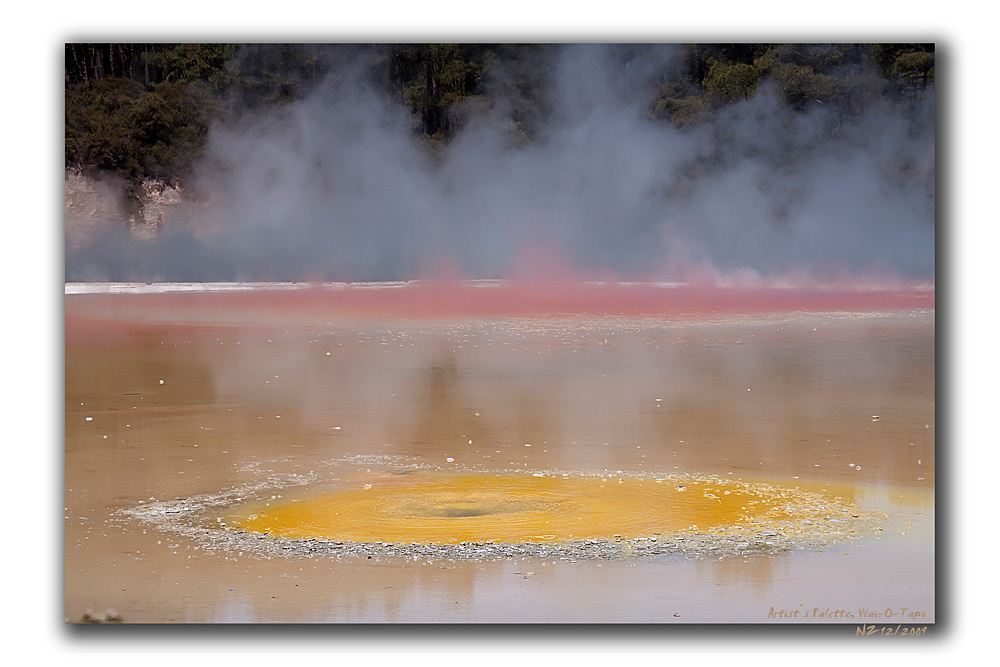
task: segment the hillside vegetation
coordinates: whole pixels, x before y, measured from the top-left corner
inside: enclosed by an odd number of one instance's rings
[[[308,96],[326,77],[358,72],[378,92],[401,103],[411,113],[413,134],[432,149],[452,141],[472,108],[502,104],[517,146],[539,141],[552,109],[549,66],[559,45],[533,44],[267,45],[205,44],[74,44],[65,46],[65,156],[67,169],[108,171],[136,184],[150,178],[182,184],[201,156],[211,124],[240,114],[265,112]],[[670,45],[672,55],[656,71],[633,72],[637,54],[656,45],[615,45],[611,51],[621,67],[621,94],[640,100],[649,121],[689,129],[706,123],[727,106],[750,98],[771,85],[797,114],[821,104],[828,110],[825,130],[832,138],[865,111],[880,106],[921,123],[915,112],[935,78],[935,52],[932,44],[772,44],[738,43]]]

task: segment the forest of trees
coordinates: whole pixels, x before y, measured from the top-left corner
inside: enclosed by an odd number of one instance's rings
[[[478,98],[485,101],[503,98],[517,137],[526,144],[536,140],[550,110],[547,71],[560,45],[540,44],[403,44],[399,45],[223,44],[73,44],[65,46],[65,156],[67,168],[113,172],[131,182],[153,177],[182,184],[201,154],[211,121],[239,113],[262,111],[306,97],[329,74],[360,66],[371,83],[406,106],[412,114],[414,135],[432,146],[448,142],[462,126],[463,110]],[[625,76],[637,50],[649,45],[615,45],[610,51],[621,64],[628,95],[641,96],[648,119],[686,129],[704,123],[725,106],[754,96],[765,85],[773,85],[792,110],[802,112],[819,103],[833,109],[828,130],[834,136],[841,126],[877,104],[911,116],[935,79],[934,44],[792,44],[723,43],[679,45],[680,57],[669,59],[663,69],[634,82]]]

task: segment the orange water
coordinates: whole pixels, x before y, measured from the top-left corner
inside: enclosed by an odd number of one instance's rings
[[[310,497],[274,500],[243,507],[223,521],[227,526],[288,538],[319,538],[358,542],[429,543],[554,541],[647,537],[687,530],[705,531],[714,527],[746,524],[773,514],[780,500],[783,509],[789,506],[787,491],[732,481],[684,477],[646,478],[547,475],[543,476],[483,473],[450,475],[419,473],[402,477],[390,476],[356,488],[330,491]]]
[[[98,300],[66,297],[65,386],[65,616],[74,619],[112,607],[129,623],[192,622],[767,622],[770,607],[907,607],[933,610],[935,595],[935,346],[933,313],[794,315],[745,319],[517,319],[433,321],[350,320],[336,307],[290,312],[274,304],[246,310],[242,304],[130,295]],[[530,559],[436,562],[354,558],[252,558],[236,549],[209,549],[189,537],[122,519],[115,512],[160,500],[196,498],[267,481],[270,475],[314,472],[318,481],[309,493],[274,488],[270,505],[231,507],[233,524],[253,511],[292,531],[292,508],[324,528],[300,527],[302,535],[402,542],[557,539],[646,535],[697,525],[698,534],[735,526],[744,505],[761,524],[745,524],[740,533],[767,530],[807,541],[819,522],[780,526],[787,504],[820,506],[797,486],[894,515],[881,533],[834,547],[781,554],[663,562],[625,559],[548,563]],[[509,470],[560,472],[558,477],[474,475],[482,483],[444,489],[445,474]],[[710,485],[708,477],[770,482],[737,508],[728,504],[738,489]],[[681,472],[704,475],[706,484],[677,492]],[[576,472],[605,470],[633,472],[635,478],[589,478]],[[375,472],[412,463],[418,473],[376,476]],[[353,511],[334,534],[331,515]]]

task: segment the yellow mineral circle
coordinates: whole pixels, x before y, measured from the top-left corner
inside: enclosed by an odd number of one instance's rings
[[[355,486],[240,506],[221,519],[227,527],[293,539],[326,539],[347,542],[369,542],[447,544],[463,542],[559,542],[588,539],[626,539],[695,530],[706,533],[714,527],[744,524],[778,514],[790,519],[789,491],[769,486],[709,478],[683,477],[643,478],[593,475],[468,473],[452,474],[418,472],[404,475],[384,475]]]

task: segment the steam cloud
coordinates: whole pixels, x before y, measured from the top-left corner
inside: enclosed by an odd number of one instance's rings
[[[307,97],[267,116],[246,114],[211,128],[205,161],[197,171],[196,186],[209,203],[205,207],[191,206],[152,245],[122,237],[67,252],[67,280],[394,280],[426,277],[501,278],[572,277],[665,280],[838,280],[850,277],[934,281],[934,95],[925,101],[921,123],[874,108],[831,141],[827,131],[833,119],[821,103],[795,115],[770,87],[719,112],[711,122],[685,131],[646,117],[645,83],[681,55],[671,47],[637,47],[626,68],[602,45],[566,45],[546,68],[550,106],[543,129],[531,142],[521,142],[502,91],[513,91],[500,70],[489,71],[487,96],[462,108],[462,126],[454,140],[435,155],[413,138],[413,119],[406,107],[367,84],[361,67],[335,70]]]

